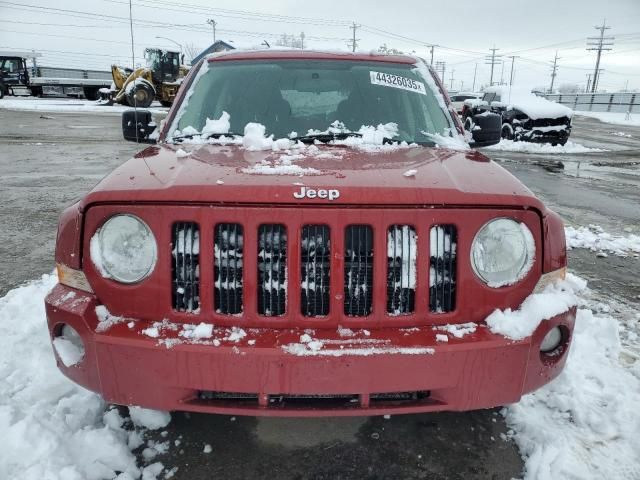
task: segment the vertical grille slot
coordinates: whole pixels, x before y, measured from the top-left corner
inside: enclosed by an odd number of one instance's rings
[[[345,231],[345,283],[344,314],[351,316],[368,316],[372,310],[373,278],[373,231],[369,225],[350,225]]]
[[[284,315],[286,311],[287,277],[286,275],[287,243],[286,226],[279,224],[264,224],[259,226],[258,239],[258,279],[257,283],[258,295],[258,313],[266,316],[277,316]]]
[[[190,222],[177,222],[173,224],[172,247],[172,301],[174,310],[182,312],[194,312],[198,310],[200,303],[199,280],[199,229],[198,224]]]
[[[444,313],[454,311],[456,303],[457,236],[457,231],[455,225],[447,224],[431,226],[430,235],[430,287],[429,291],[430,297],[429,301],[430,307],[430,311],[434,313]]]
[[[406,225],[393,225],[388,228],[387,243],[387,259],[388,263],[387,278],[387,312],[392,315],[411,314],[415,308],[417,243],[417,235],[414,227]]]
[[[242,313],[243,309],[243,229],[242,225],[233,223],[216,224],[214,235],[214,299],[216,312],[229,315]]]
[[[330,231],[327,225],[303,225],[301,235],[301,307],[303,315],[309,317],[325,316],[329,313],[330,277]]]

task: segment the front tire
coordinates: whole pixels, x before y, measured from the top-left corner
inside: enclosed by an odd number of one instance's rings
[[[146,82],[142,82],[135,85],[133,89],[131,90],[127,96],[127,98],[129,105],[134,107],[141,108],[146,108],[150,106],[153,101],[155,96],[155,92],[151,85]]]
[[[0,84],[0,98],[1,100],[4,96],[4,90],[5,88],[3,84]]]
[[[513,129],[510,124],[506,123],[505,122],[502,126],[501,133],[501,138],[507,140],[514,140],[514,133]]]

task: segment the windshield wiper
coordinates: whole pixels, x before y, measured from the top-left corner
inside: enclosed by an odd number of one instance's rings
[[[324,133],[312,134],[296,137],[291,139],[295,141],[300,141],[304,143],[312,143],[316,140],[325,143],[334,140],[342,140],[351,137],[362,137],[362,134],[355,132],[337,132],[331,133],[324,132]]]
[[[203,136],[204,139],[214,138],[215,139],[223,137],[242,137],[243,135],[239,133],[234,132],[220,133],[213,133],[204,135],[198,132],[199,133],[186,134],[172,137],[171,140],[175,141],[179,141],[192,138],[196,136]]]

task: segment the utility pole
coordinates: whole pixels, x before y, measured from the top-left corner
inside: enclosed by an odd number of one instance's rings
[[[431,57],[430,64],[433,65],[434,55],[434,51],[435,45],[431,45],[430,48],[430,53]]]
[[[475,65],[473,81],[472,90],[472,92],[475,92],[475,86],[476,82],[477,72],[478,63],[475,64]]]
[[[493,47],[495,48],[489,49],[492,52],[491,55],[487,55],[485,58],[485,64],[491,65],[490,81],[490,85],[491,87],[494,83],[493,84],[494,67],[501,62],[500,57],[500,55],[496,56],[496,51],[500,49]]]
[[[603,51],[608,51],[612,50],[614,36],[605,36],[605,31],[612,27],[606,26],[606,19],[601,26],[595,26],[594,28],[600,31],[600,35],[597,37],[587,37],[587,51],[597,51],[596,63],[593,76],[593,80],[591,86],[591,92],[594,93],[596,92],[600,77],[600,67],[601,55]]]
[[[355,52],[357,47],[357,43],[359,39],[356,38],[356,32],[360,25],[358,25],[354,22],[353,21],[352,26],[348,27],[353,30],[352,40],[350,41],[350,45],[352,48],[352,52]]]
[[[455,69],[452,69],[451,72],[450,85],[450,89],[453,89],[454,77],[454,75]]]
[[[511,86],[513,84],[514,72],[514,63],[516,58],[520,58],[517,56],[511,55],[513,56],[508,56],[508,58],[511,58],[511,68],[509,85]]]
[[[585,91],[585,93],[589,92],[591,83],[591,80],[592,74],[587,74],[587,83]]]
[[[300,35],[301,45],[301,49],[304,50],[304,42],[305,36],[304,32],[301,32]]]
[[[216,21],[212,19],[208,19],[207,22],[209,24],[212,26],[213,36],[213,43],[217,42],[216,41],[216,29],[217,23]]]
[[[440,72],[440,77],[442,82],[444,83],[445,81],[445,71],[446,65],[444,61],[436,61],[435,68],[436,72]]]
[[[549,90],[549,93],[553,93],[553,89],[556,75],[557,75],[557,62],[559,59],[557,50],[555,56],[553,63],[551,77],[551,82]]]

